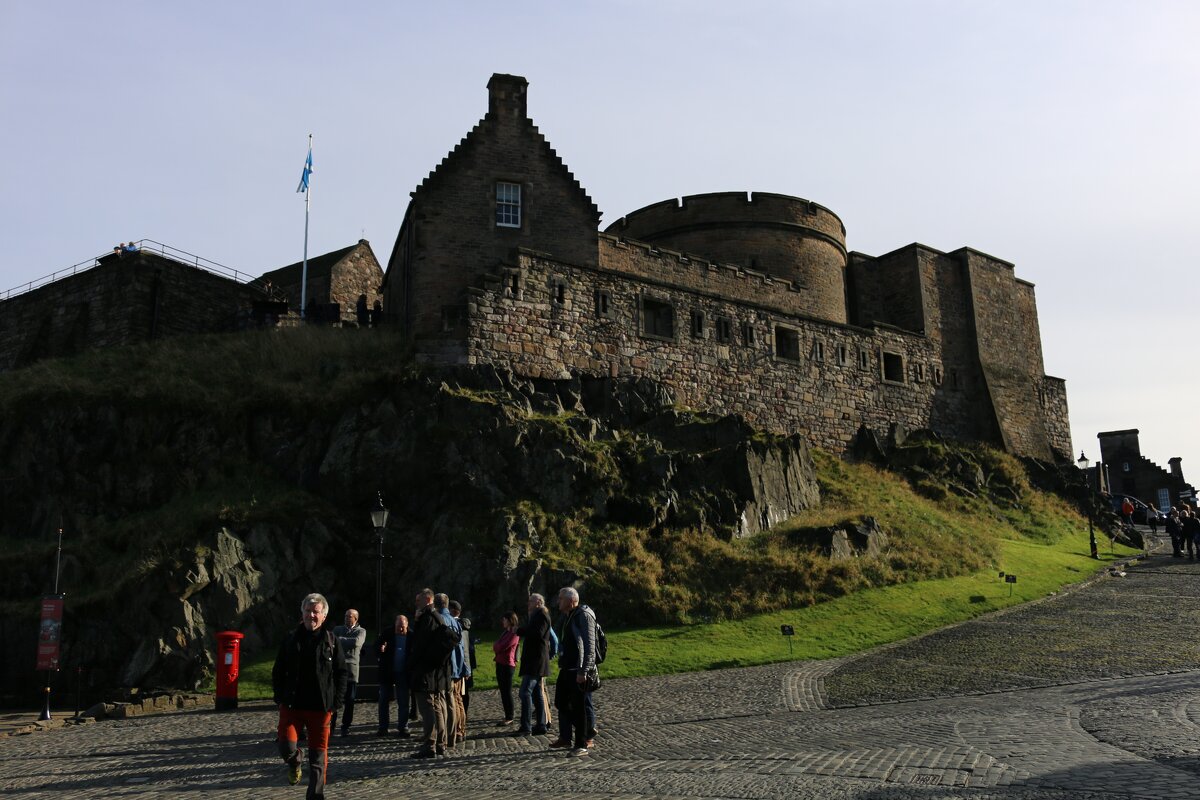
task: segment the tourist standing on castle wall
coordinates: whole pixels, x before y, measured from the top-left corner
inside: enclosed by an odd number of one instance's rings
[[[342,736],[347,735],[353,722],[356,690],[359,674],[360,654],[366,638],[366,631],[358,625],[359,615],[356,609],[348,609],[344,616],[344,624],[334,627],[334,633],[343,651],[349,674],[342,703],[342,724],[340,732]],[[336,728],[338,719],[338,711],[335,706],[331,726]]]
[[[589,723],[587,707],[591,692],[598,680],[596,668],[597,626],[594,613],[587,605],[581,605],[578,591],[571,587],[564,587],[558,594],[558,608],[564,616],[560,636],[559,675],[556,683],[555,704],[559,711],[559,737],[549,746],[553,748],[572,747],[570,755],[579,756],[587,755],[590,729],[594,722]]]
[[[513,679],[516,666],[516,653],[520,638],[516,631],[519,621],[515,612],[508,612],[500,618],[502,633],[493,646],[498,686],[502,703],[503,713],[502,725],[510,725],[514,720],[514,709],[512,693]]]
[[[272,672],[273,698],[279,709],[277,740],[280,753],[288,767],[289,782],[294,785],[299,782],[303,757],[298,745],[298,730],[307,728],[309,772],[308,798],[322,797],[326,777],[328,744],[332,713],[344,692],[348,674],[343,653],[335,636],[323,627],[327,616],[328,603],[322,594],[311,593],[301,601],[301,624],[288,634],[281,645]]]
[[[522,642],[519,674],[522,678],[519,693],[521,704],[521,716],[520,725],[514,735],[542,734],[546,733],[548,723],[544,693],[542,687],[544,679],[549,673],[549,648],[551,623],[549,613],[545,606],[545,599],[541,594],[533,593],[527,600],[528,617],[524,626],[518,628],[517,633]],[[536,708],[536,722],[532,716]]]
[[[395,699],[397,710],[398,735],[405,738],[409,737],[408,644],[409,622],[407,617],[402,614],[395,617],[393,629],[379,636],[373,646],[377,658],[379,691],[378,708],[379,712],[377,735],[386,735],[390,724],[390,702]]]
[[[367,295],[361,293],[356,302],[356,317],[359,328],[367,328],[369,325],[369,309]]]

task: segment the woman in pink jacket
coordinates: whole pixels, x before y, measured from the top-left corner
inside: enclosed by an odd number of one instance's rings
[[[516,653],[519,642],[519,638],[515,630],[519,622],[517,614],[510,612],[501,617],[502,634],[494,644],[497,681],[503,705],[504,715],[503,725],[512,725],[514,715],[514,706],[512,694],[513,678],[516,665]]]

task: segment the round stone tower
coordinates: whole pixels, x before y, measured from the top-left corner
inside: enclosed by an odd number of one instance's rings
[[[605,230],[610,234],[708,258],[719,263],[732,263],[796,283],[804,290],[796,294],[797,304],[794,312],[838,323],[847,322],[844,275],[847,259],[844,227],[839,217],[827,208],[797,197],[767,193],[730,192],[695,195],[646,206],[616,221]]]

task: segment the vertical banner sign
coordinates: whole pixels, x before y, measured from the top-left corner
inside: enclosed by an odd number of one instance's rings
[[[44,597],[41,602],[41,619],[38,638],[37,661],[36,670],[59,670],[61,630],[63,609],[63,595],[58,595]]]

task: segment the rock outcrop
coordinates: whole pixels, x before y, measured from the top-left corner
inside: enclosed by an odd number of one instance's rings
[[[687,529],[726,539],[756,534],[820,502],[812,461],[802,437],[762,436],[736,417],[718,418],[678,410],[663,387],[647,380],[531,381],[489,368],[425,373],[345,407],[312,414],[290,408],[220,416],[198,408],[143,407],[118,402],[87,408],[52,402],[0,423],[0,537],[27,543],[30,531],[66,530],[61,586],[67,591],[64,666],[83,666],[89,685],[194,688],[212,675],[215,632],[228,628],[244,632],[243,653],[268,653],[296,616],[296,605],[305,593],[319,589],[337,609],[353,604],[374,617],[375,538],[366,514],[378,490],[392,511],[384,539],[385,611],[408,607],[413,589],[432,584],[459,597],[475,614],[489,619],[522,602],[529,591],[552,592],[562,585],[589,585],[594,565],[571,544],[571,532],[626,526],[654,532]],[[33,652],[33,601],[53,585],[53,554],[42,541],[0,556],[1,601],[18,616],[0,629],[18,652]],[[18,692],[29,689],[30,675],[7,658],[0,684]],[[608,624],[620,624],[620,606],[614,605]]]

